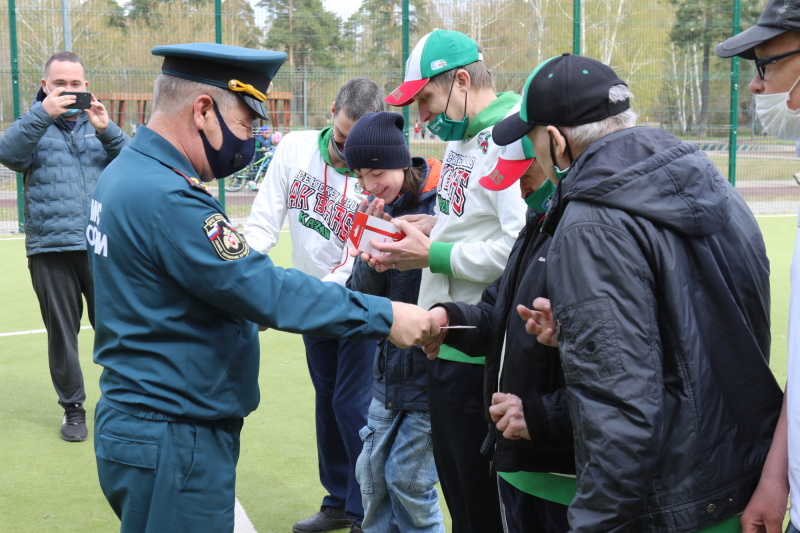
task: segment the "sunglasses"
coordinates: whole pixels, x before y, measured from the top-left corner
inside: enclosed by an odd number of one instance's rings
[[[792,55],[800,54],[800,49],[792,51],[767,57],[758,59],[755,60],[756,69],[762,81],[765,77],[766,67]]]

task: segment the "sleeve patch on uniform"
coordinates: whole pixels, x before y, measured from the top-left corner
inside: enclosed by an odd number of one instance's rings
[[[238,259],[249,255],[250,250],[246,241],[227,220],[221,213],[216,213],[205,220],[204,226],[204,230],[209,240],[221,259],[228,261]]]

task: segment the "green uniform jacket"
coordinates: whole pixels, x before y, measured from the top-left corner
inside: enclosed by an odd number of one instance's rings
[[[94,361],[104,367],[100,381],[102,395],[116,407],[143,418],[153,411],[177,418],[216,420],[244,417],[258,406],[259,346],[256,323],[287,331],[334,337],[348,336],[357,339],[387,337],[393,317],[389,300],[353,292],[338,285],[320,281],[296,270],[277,268],[267,256],[251,250],[229,222],[220,204],[200,184],[189,161],[161,136],[142,126],[132,142],[102,174],[96,189],[86,233],[96,292],[96,329]]]

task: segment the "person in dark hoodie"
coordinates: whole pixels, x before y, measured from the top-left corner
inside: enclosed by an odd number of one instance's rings
[[[495,125],[495,140],[503,146],[527,135],[551,180],[559,183],[542,229],[553,236],[547,259],[547,282],[550,302],[540,298],[519,310],[529,332],[543,342],[555,337],[560,350],[575,441],[577,491],[568,512],[571,533],[625,532],[648,533],[739,530],[739,517],[757,484],[781,407],[782,393],[768,365],[770,342],[769,264],[759,227],[744,201],[699,148],[659,129],[636,127],[627,86],[611,68],[593,59],[565,54],[540,63],[526,81],[521,112]]]
[[[356,477],[360,485],[364,510],[362,529],[367,533],[445,533],[436,487],[438,476],[433,456],[427,382],[427,359],[420,347],[400,348],[379,340],[373,364],[373,393],[366,425],[360,432],[364,447],[356,463]],[[404,121],[402,115],[390,111],[366,114],[351,128],[344,151],[348,166],[355,174],[360,186],[371,196],[362,203],[361,210],[370,215],[388,219],[408,215],[433,215],[441,161],[411,157],[403,135]],[[422,269],[376,271],[366,261],[356,260],[346,287],[360,292],[386,297],[394,301],[417,303]]]
[[[78,349],[78,336],[85,298],[88,320],[94,326],[94,286],[88,263],[85,226],[95,185],[101,173],[131,139],[109,118],[105,108],[94,96],[88,110],[72,109],[78,97],[67,92],[86,92],[88,88],[84,65],[73,52],[64,51],[52,55],[46,62],[41,85],[29,110],[0,137],[0,164],[24,175],[25,197],[24,211],[27,258],[33,286],[47,331],[50,374],[63,414],[60,437],[67,442],[81,442],[87,439],[86,413],[83,406],[86,396]]]
[[[480,302],[474,306],[459,301],[437,304],[429,311],[441,326],[470,326],[466,329],[444,330],[434,341],[423,346],[432,358],[438,353],[441,342],[476,357],[486,356],[484,380],[484,400],[490,433],[483,448],[493,451],[492,465],[498,474],[498,492],[505,533],[564,533],[568,531],[567,506],[575,494],[575,466],[571,425],[568,411],[564,378],[557,349],[539,343],[526,332],[524,321],[517,316],[516,307],[529,304],[534,298],[547,295],[546,280],[546,258],[551,239],[541,228],[555,187],[536,161],[530,141],[524,136],[521,142],[503,148],[496,164],[480,181],[482,186],[493,191],[504,190],[518,182],[521,195],[528,206],[525,225],[513,247],[504,274],[485,289]]]

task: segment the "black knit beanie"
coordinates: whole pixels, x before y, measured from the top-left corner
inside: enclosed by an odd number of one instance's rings
[[[378,112],[367,114],[359,118],[348,134],[344,149],[346,162],[351,170],[364,168],[375,169],[396,169],[408,167],[412,165],[410,153],[403,134],[404,120],[402,115],[392,112]]]

